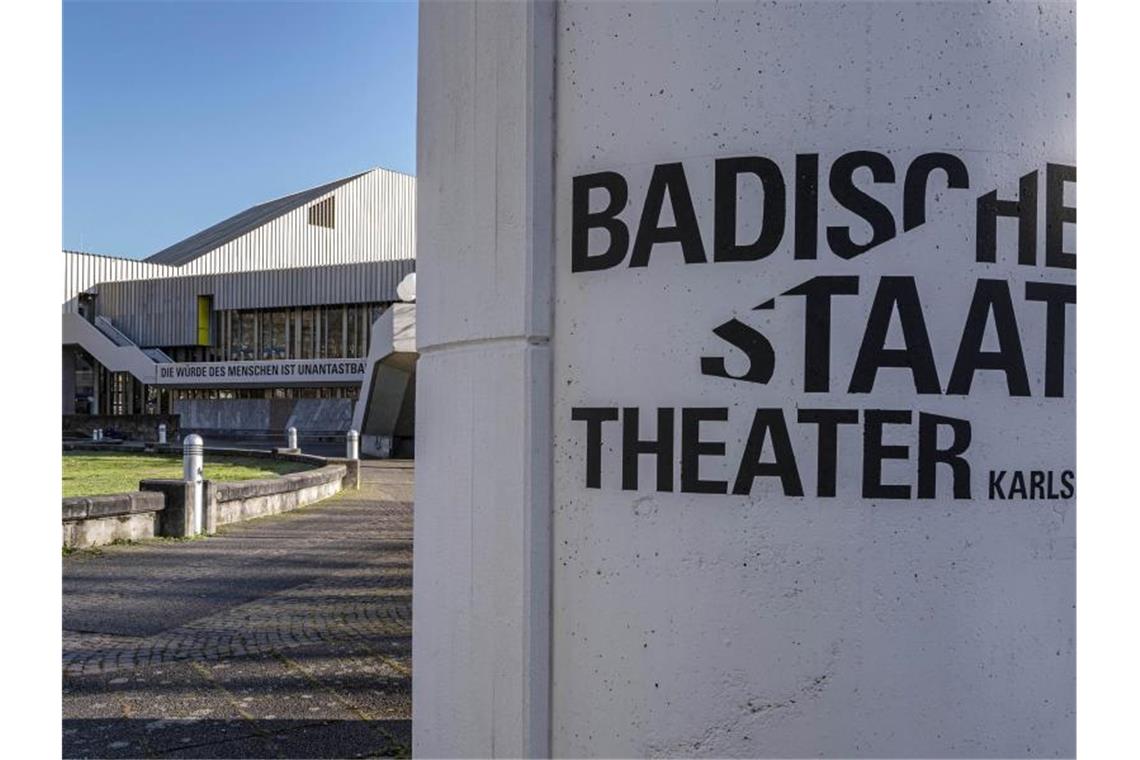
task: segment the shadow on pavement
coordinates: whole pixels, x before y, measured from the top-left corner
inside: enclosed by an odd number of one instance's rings
[[[407,719],[377,720],[301,720],[247,719],[221,720],[108,718],[104,719],[64,719],[63,724],[63,758],[310,758],[387,757],[409,757],[411,746],[411,721]]]

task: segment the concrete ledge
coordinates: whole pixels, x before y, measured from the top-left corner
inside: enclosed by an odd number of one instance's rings
[[[80,436],[89,440],[93,429],[98,428],[123,436],[131,441],[148,442],[157,442],[159,425],[166,425],[168,440],[181,440],[180,418],[177,414],[169,415],[165,414],[127,415],[122,416],[106,415],[64,414],[62,418],[62,429],[64,435]]]
[[[227,482],[206,481],[207,532],[213,532],[219,526],[263,516],[283,513],[329,497],[343,489],[349,468],[342,464],[330,464],[316,470],[285,475],[278,478]]]
[[[62,499],[62,516],[63,546],[67,548],[84,548],[106,544],[119,540],[135,540],[157,536],[162,513],[165,507],[165,499],[161,493],[137,491],[127,493]]]
[[[346,473],[343,481],[342,488],[347,489],[358,490],[360,486],[360,460],[356,460],[344,458],[327,458],[328,464],[342,465],[346,467]]]
[[[205,448],[206,459],[233,457],[256,458],[312,464],[314,469],[273,478],[239,481],[203,481],[204,532],[214,534],[219,526],[293,510],[324,499],[346,488],[359,489],[360,465],[358,460],[332,459],[281,449],[270,451],[219,447]],[[132,540],[157,536],[184,537],[194,535],[190,487],[184,481],[175,479],[150,479],[139,482],[139,492],[63,499],[64,547],[77,548],[96,546],[118,540]],[[181,456],[181,444],[147,446],[149,451]],[[64,445],[64,450],[101,450],[101,444],[79,442]]]
[[[103,517],[109,517],[149,512],[156,512],[164,509],[164,500],[160,494],[137,491],[126,493],[80,497],[70,497],[62,500],[64,522]]]
[[[129,442],[113,439],[106,439],[98,442],[78,440],[64,441],[62,447],[64,451],[105,451],[109,450],[122,451],[135,451],[140,452],[145,450],[146,444],[134,442]]]

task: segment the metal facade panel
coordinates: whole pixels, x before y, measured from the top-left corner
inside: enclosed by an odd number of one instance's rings
[[[358,262],[415,258],[415,177],[375,168],[319,196],[305,195],[308,201],[183,264],[178,269],[183,274],[210,274],[267,269],[343,264]],[[331,197],[335,198],[336,213],[335,226],[331,228],[309,223],[308,208]]]
[[[197,298],[201,295],[213,295],[215,310],[252,309],[397,301],[396,287],[402,278],[415,269],[415,259],[340,265],[220,274],[210,274],[136,281],[106,282],[98,285],[98,314],[110,318],[114,325],[141,346],[172,346],[197,344]]]
[[[196,307],[198,295],[213,295],[216,310],[396,301],[396,284],[415,268],[415,177],[383,169],[376,169],[258,206],[187,239],[179,256],[194,254],[180,266],[84,253],[65,252],[64,311],[76,311],[76,296],[83,291],[98,292],[96,311],[142,346],[196,345]],[[309,207],[335,197],[334,227],[309,223]],[[219,247],[202,254],[197,253],[212,241],[224,241]],[[249,230],[234,237],[244,224]]]
[[[128,281],[152,278],[168,277],[179,272],[174,268],[138,260],[113,257],[105,255],[71,251],[64,251],[64,289],[63,312],[76,312],[76,299],[79,294],[89,290],[98,283],[110,281]]]
[[[147,258],[149,262],[180,266],[214,250],[239,237],[296,208],[307,205],[315,199],[324,197],[335,188],[360,177],[363,173],[350,176],[327,184],[272,200],[252,207],[189,237]]]

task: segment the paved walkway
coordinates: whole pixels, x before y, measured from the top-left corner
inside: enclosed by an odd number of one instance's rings
[[[63,560],[63,757],[259,758],[376,757],[410,754],[412,481],[411,463],[365,461],[362,468],[362,487],[297,511],[224,528],[218,536],[192,541],[156,541],[76,553]]]

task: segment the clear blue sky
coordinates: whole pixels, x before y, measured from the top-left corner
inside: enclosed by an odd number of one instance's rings
[[[417,6],[410,2],[65,2],[63,32],[64,248],[142,258],[251,205],[376,166],[415,174]]]

